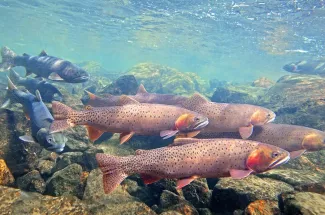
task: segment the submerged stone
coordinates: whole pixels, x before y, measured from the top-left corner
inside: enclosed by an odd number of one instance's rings
[[[192,182],[188,185],[184,187],[183,188],[183,194],[186,200],[190,202],[196,208],[208,208],[210,205],[210,201],[212,193],[209,189],[207,184],[206,179],[198,179]]]
[[[174,193],[167,190],[164,190],[160,198],[160,208],[164,211],[176,211],[182,214],[187,214],[191,215],[198,214],[197,210],[195,209],[193,205],[192,205],[186,200],[182,197],[177,195]]]
[[[59,171],[59,170],[63,169],[68,166],[75,163],[80,165],[83,166],[84,166],[83,153],[81,152],[67,152],[62,154],[58,157],[55,168],[55,171]]]
[[[14,182],[14,178],[6,164],[6,162],[2,159],[0,159],[0,185],[12,185]]]
[[[38,171],[36,170],[34,170],[17,179],[17,185],[20,189],[33,192],[44,193],[46,186],[45,182]]]
[[[55,166],[55,162],[48,160],[40,160],[37,165],[36,169],[38,170],[41,175],[48,176],[52,174]]]
[[[124,75],[122,76],[121,76],[115,81],[111,84],[107,86],[101,91],[98,93],[103,94],[122,95],[132,95],[136,94],[138,88],[138,84],[136,78],[132,75]]]
[[[290,193],[285,193],[280,196],[280,207],[282,211],[286,214],[300,214],[304,215],[321,214],[325,214],[325,196],[316,193],[306,192],[288,192]]]
[[[267,200],[271,200],[276,201],[278,195],[284,192],[292,191],[293,187],[283,182],[267,178],[266,179],[262,179],[254,175],[250,175],[249,177],[239,180],[237,180],[230,178],[224,178],[220,179],[214,188],[212,195],[211,206],[214,211],[218,212],[233,211],[237,209],[245,209],[251,202],[262,199]]]
[[[248,215],[279,215],[281,214],[280,210],[278,206],[278,201],[266,200],[258,200],[249,204],[247,208],[245,210],[245,214]]]

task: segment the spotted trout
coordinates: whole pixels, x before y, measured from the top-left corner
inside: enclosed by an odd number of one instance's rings
[[[25,142],[34,142],[38,143],[43,147],[50,151],[59,152],[63,151],[67,140],[66,136],[61,133],[50,134],[49,131],[50,126],[54,119],[46,106],[43,102],[39,92],[36,90],[36,96],[28,92],[21,91],[13,84],[8,77],[8,93],[10,93],[14,101],[20,103],[23,107],[24,112],[26,116],[30,121],[31,125],[31,136],[25,135],[18,138]],[[4,103],[10,103],[8,101]]]
[[[258,142],[239,139],[206,139],[184,138],[179,138],[174,140],[173,144],[169,146],[151,150],[137,150],[135,155],[120,157],[108,155],[100,153],[96,155],[97,162],[103,174],[104,193],[110,193],[128,176],[134,174],[141,174],[145,184],[150,184],[163,178],[178,179],[177,188],[182,188],[197,178],[208,178],[231,177],[235,179],[241,179],[253,173],[260,173],[274,168],[288,161],[291,158],[288,152],[278,147]]]
[[[3,47],[1,50],[2,62],[0,65],[0,71],[4,71],[17,66],[21,66],[25,67],[27,76],[33,73],[40,77],[46,78],[57,81],[64,81],[70,83],[79,83],[87,81],[89,79],[89,75],[86,71],[74,64],[68,61],[52,56],[47,55],[46,51],[42,51],[38,56],[31,56],[25,53],[21,56],[18,55],[11,50],[7,47]]]
[[[211,133],[215,134],[217,132],[235,132],[239,131],[241,138],[246,139],[252,134],[254,126],[258,126],[266,124],[273,121],[276,116],[274,112],[268,109],[258,106],[246,104],[214,103],[210,101],[198,93],[196,93],[189,98],[181,96],[160,94],[152,93],[148,93],[142,85],[141,85],[136,95],[130,97],[142,103],[151,103],[175,105],[201,114],[208,117],[209,123],[200,133],[200,135],[207,135]],[[86,103],[92,106],[117,106],[118,96],[110,96],[106,98],[100,98],[88,92],[89,98]]]
[[[134,134],[143,135],[156,135],[158,134],[165,139],[173,136],[179,133],[185,133],[192,137],[199,133],[199,131],[209,123],[207,117],[180,107],[157,104],[141,104],[125,95],[120,97],[119,106],[107,107],[101,107],[97,108],[91,107],[86,110],[80,111],[76,111],[61,103],[57,102],[52,102],[52,108],[55,120],[52,124],[50,129],[52,133],[63,130],[76,125],[83,125],[87,126],[89,138],[93,141],[97,139],[105,132],[109,132],[120,133],[120,140],[121,144],[129,140]]]
[[[300,61],[287,64],[283,66],[283,69],[288,72],[302,74],[312,75],[316,75],[325,76],[325,61],[318,60],[312,61],[307,61],[303,60],[305,61]]]
[[[317,151],[325,149],[325,132],[318,130],[306,127],[294,125],[280,124],[275,124],[271,123],[260,127],[259,126],[255,128],[253,133],[248,140],[261,141],[268,144],[277,146],[287,150],[290,154],[291,159],[297,158],[305,152],[308,151]],[[236,133],[224,133],[213,136],[215,137],[230,138],[238,138],[240,134]]]

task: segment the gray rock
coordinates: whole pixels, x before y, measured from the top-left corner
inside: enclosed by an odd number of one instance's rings
[[[240,180],[236,180],[231,178],[224,178],[220,179],[214,188],[212,196],[212,200],[211,205],[214,211],[219,212],[233,211],[237,209],[241,209],[244,210],[248,205],[250,203],[256,200],[262,199],[269,200],[277,200],[278,195],[284,192],[292,191],[293,187],[283,182],[267,178],[263,179],[253,175],[251,175],[248,177]]]
[[[54,196],[69,195],[75,195],[75,196],[80,194],[80,188],[81,180],[82,168],[80,165],[76,164],[71,164],[63,169],[58,171],[54,173],[52,177],[47,180],[46,185],[46,193]]]
[[[84,152],[83,157],[83,161],[85,162],[85,166],[84,168],[88,171],[90,171],[94,169],[98,168],[98,166],[95,155],[98,153],[103,153],[103,151],[102,149],[98,149],[94,147],[90,148]]]
[[[315,183],[324,181],[325,177],[325,175],[315,171],[309,170],[304,170],[284,169],[275,169],[258,175],[261,177],[274,179],[282,181],[293,186],[296,186],[306,184]]]
[[[158,203],[153,196],[151,189],[146,186],[143,187],[138,185],[138,184],[136,181],[128,179],[125,179],[122,184],[126,189],[127,192],[131,195],[137,198],[143,202],[150,207]]]
[[[38,164],[37,164],[36,168],[40,173],[42,175],[48,176],[52,174],[53,172],[53,170],[56,164],[55,163],[55,162],[48,160],[39,160]]]
[[[288,192],[290,193],[285,193],[280,196],[280,207],[282,211],[286,214],[299,214],[306,215],[321,214],[325,214],[325,196],[316,193],[304,192]]]
[[[100,93],[103,94],[103,93],[115,95],[120,95],[124,94],[127,95],[136,94],[138,88],[138,84],[137,81],[133,75],[124,75],[122,76],[121,76],[115,81],[111,84],[103,89]]]
[[[63,151],[73,152],[78,151],[78,152],[82,151],[80,152],[87,150],[89,148],[88,144],[82,141],[76,140],[75,139],[69,138],[67,142],[66,141],[65,150]]]
[[[55,168],[55,171],[58,171],[66,167],[71,164],[75,163],[80,165],[83,166],[85,165],[85,163],[83,159],[83,153],[81,152],[67,152],[62,154],[58,157]]]
[[[174,193],[167,190],[164,190],[161,195],[160,200],[160,208],[164,211],[176,211],[182,214],[198,214],[197,210],[195,209],[193,205],[192,205],[186,200],[182,197],[177,195]]]
[[[17,185],[20,189],[33,192],[44,193],[46,185],[45,182],[38,171],[36,170],[34,170],[30,172],[17,179]]]
[[[196,180],[191,183],[183,188],[183,194],[186,200],[187,200],[196,208],[208,208],[210,205],[210,201],[212,192],[209,190],[206,179],[200,179]]]

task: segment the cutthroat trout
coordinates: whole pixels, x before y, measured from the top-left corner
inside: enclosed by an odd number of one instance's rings
[[[208,178],[231,177],[235,179],[241,179],[253,173],[260,173],[269,170],[286,162],[291,158],[288,152],[278,147],[253,141],[237,139],[206,139],[180,138],[175,140],[171,146],[150,150],[137,150],[135,155],[123,157],[119,157],[98,153],[96,157],[99,166],[103,174],[104,193],[110,193],[128,176],[136,173],[141,174],[145,184],[150,184],[163,178],[178,179],[177,188],[182,188],[197,178]]]
[[[317,61],[299,61],[294,63],[290,63],[283,66],[283,69],[288,72],[302,74],[312,75],[316,75],[325,76],[325,61],[315,60]]]
[[[305,152],[308,151],[317,151],[325,149],[325,132],[310,128],[301,126],[282,124],[275,124],[271,123],[260,127],[258,125],[249,139],[256,141],[262,141],[265,143],[277,146],[287,150],[290,154],[291,159],[297,158]],[[215,135],[215,137],[232,138],[238,138],[240,134],[236,133],[224,133],[220,135]]]
[[[55,121],[51,124],[51,133],[63,130],[76,125],[85,125],[88,130],[88,134],[91,140],[96,140],[105,132],[111,132],[120,133],[120,140],[121,144],[129,140],[134,134],[143,135],[156,135],[158,134],[165,139],[173,136],[180,132],[181,133],[189,133],[190,136],[194,136],[204,127],[208,124],[208,119],[204,116],[180,107],[156,104],[141,104],[127,96],[120,96],[120,102],[121,106],[94,108],[90,107],[88,110],[80,111],[76,111],[65,105],[58,102],[53,102],[52,105]]]
[[[200,135],[209,135],[210,133],[235,132],[239,131],[241,138],[246,139],[252,134],[254,126],[263,125],[273,121],[276,116],[274,112],[268,109],[258,106],[246,104],[237,104],[219,103],[211,102],[203,96],[198,93],[189,98],[181,96],[150,93],[149,94],[141,84],[137,94],[131,97],[141,103],[152,103],[173,105],[185,108],[192,111],[199,113],[209,118],[209,124],[201,131]],[[110,96],[106,98],[100,98],[88,92],[90,99],[82,101],[92,106],[117,106],[118,96]]]
[[[33,73],[40,77],[47,78],[53,80],[59,81],[63,81],[70,83],[79,83],[87,81],[89,79],[89,75],[86,71],[72,63],[68,61],[52,56],[47,55],[46,51],[42,51],[38,56],[31,56],[27,54],[23,54],[22,56],[19,56],[7,47],[1,48],[2,62],[0,65],[0,71],[4,71],[16,66],[21,66],[25,67],[27,76]]]

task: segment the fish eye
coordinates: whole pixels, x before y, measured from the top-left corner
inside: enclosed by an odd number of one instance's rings
[[[48,142],[52,142],[52,138],[48,138]]]
[[[200,119],[197,117],[194,118],[195,121],[199,121]]]
[[[273,152],[271,156],[273,157],[271,158],[275,158],[278,157],[279,153],[277,152]]]

